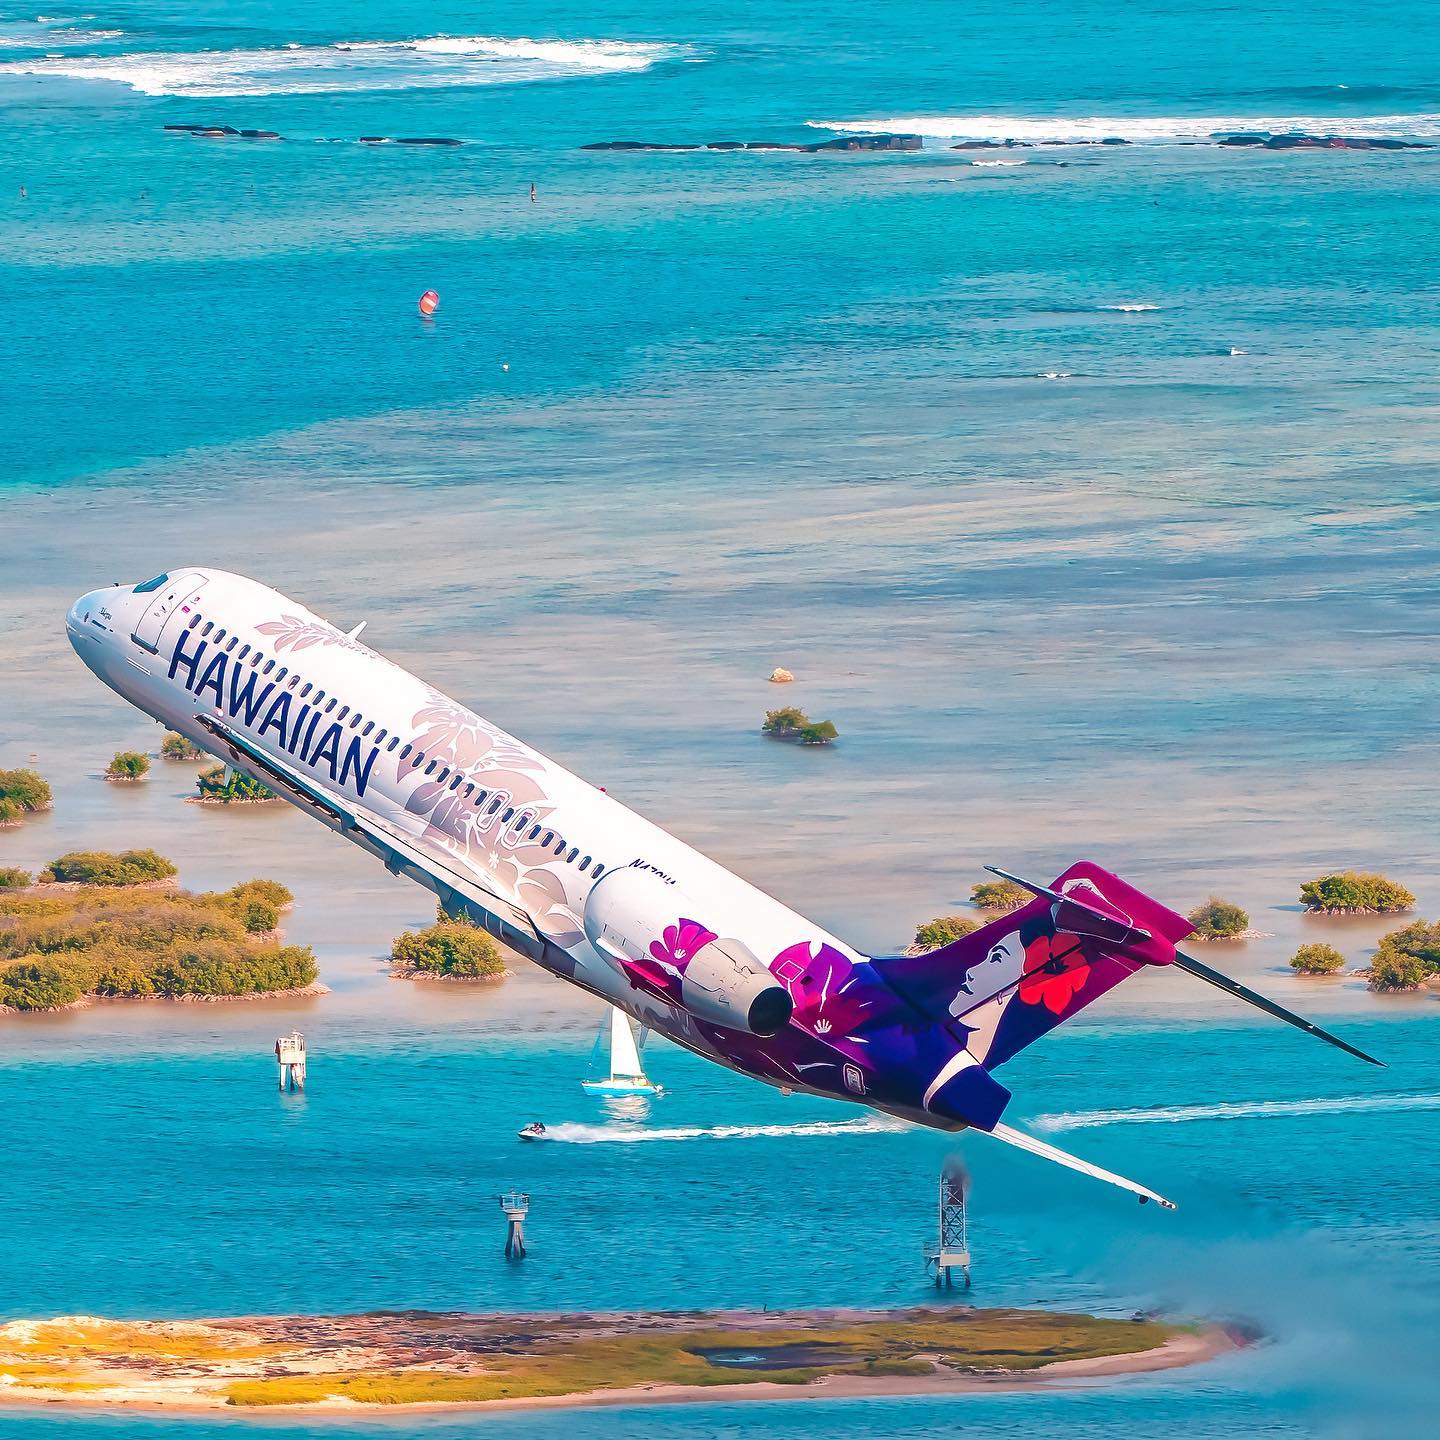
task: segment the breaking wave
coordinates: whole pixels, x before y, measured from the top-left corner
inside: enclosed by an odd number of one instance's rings
[[[1310,1115],[1440,1109],[1440,1094],[1391,1095],[1242,1102],[1221,1102],[1199,1105],[1067,1112],[1036,1117],[1029,1123],[1034,1129],[1049,1133],[1122,1124],[1168,1124],[1242,1118],[1273,1118]]]
[[[52,76],[122,84],[145,95],[203,97],[413,89],[524,82],[640,71],[685,53],[684,46],[591,39],[569,41],[479,36],[437,36],[407,41],[362,41],[319,46],[290,45],[277,47],[189,52],[154,51],[98,55],[39,55],[0,62],[0,73]]]
[[[1286,133],[1335,134],[1398,139],[1440,137],[1440,112],[1426,112],[1352,117],[1329,115],[1220,115],[1183,117],[1107,116],[1047,118],[994,114],[959,116],[904,116],[806,122],[812,127],[844,133],[909,133],[936,140],[1022,141],[1032,143],[1090,141],[1120,138],[1139,144],[1159,144],[1206,140],[1220,133]]]
[[[570,1123],[560,1123],[549,1126],[544,1138],[549,1141],[577,1144],[625,1144],[706,1139],[726,1140],[782,1137],[829,1136],[874,1133],[898,1133],[910,1128],[902,1122],[875,1117],[848,1121],[761,1125],[725,1125],[702,1127],[667,1127],[648,1128]]]

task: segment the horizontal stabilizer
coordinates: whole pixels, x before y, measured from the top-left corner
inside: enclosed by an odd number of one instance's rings
[[[1205,965],[1182,952],[1177,951],[1175,963],[1177,967],[1243,1001],[1370,1064],[1386,1069],[1385,1062],[1379,1060],[1228,976]]]
[[[1050,1144],[1006,1125],[997,1123],[991,1130],[982,1132],[1013,1146],[1091,1177],[1111,1184],[1137,1195],[1143,1204],[1153,1200],[1166,1209],[1177,1209],[1175,1203],[1148,1188],[1079,1158]]]

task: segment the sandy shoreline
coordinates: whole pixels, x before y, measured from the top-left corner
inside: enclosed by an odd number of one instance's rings
[[[343,1416],[425,1412],[544,1410],[711,1402],[890,1397],[1011,1391],[1202,1364],[1250,1342],[1240,1332],[1215,1324],[1192,1328],[1035,1311],[957,1309],[939,1310],[518,1316],[475,1316],[398,1312],[346,1317],[263,1317],[187,1322],[122,1322],[78,1316],[0,1324],[0,1404],[159,1412]],[[1067,1350],[1117,1347],[1132,1324],[1151,1342],[1138,1350],[1064,1355]],[[353,1381],[384,1387],[385,1399],[359,1399],[332,1392]],[[670,1345],[697,1380],[644,1376],[671,1363]],[[994,1364],[996,1342],[1017,1346],[1015,1365]],[[592,1377],[561,1393],[548,1393],[572,1374]],[[286,1386],[309,1384],[314,1396],[295,1402]],[[469,1385],[472,1393],[433,1396],[430,1388]],[[509,1394],[537,1377],[539,1393]],[[594,1384],[600,1374],[615,1377],[613,1386]],[[766,1367],[785,1378],[762,1378]]]

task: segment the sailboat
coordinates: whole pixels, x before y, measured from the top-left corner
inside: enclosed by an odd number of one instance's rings
[[[658,1095],[662,1090],[644,1074],[631,1019],[617,1007],[611,1007],[608,1022],[610,1061],[608,1078],[582,1080],[582,1087],[590,1093],[603,1096]],[[607,1025],[602,1023],[601,1033],[597,1040],[597,1048],[604,1039]]]

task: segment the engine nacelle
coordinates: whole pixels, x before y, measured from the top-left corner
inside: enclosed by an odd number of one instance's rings
[[[700,909],[682,891],[653,872],[631,867],[608,871],[592,888],[585,907],[583,927],[592,946],[618,966],[633,985],[686,1010],[689,1014],[712,1025],[762,1036],[774,1035],[788,1023],[794,1006],[790,996],[758,958],[738,940],[719,938],[696,917]]]

